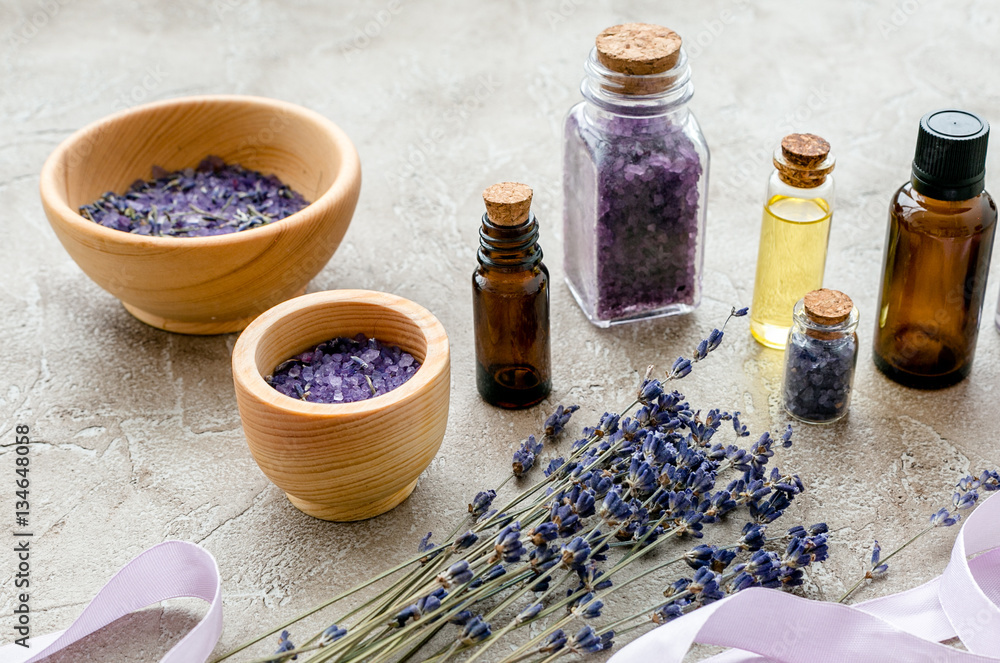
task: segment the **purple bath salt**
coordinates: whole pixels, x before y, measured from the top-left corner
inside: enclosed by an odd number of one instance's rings
[[[633,117],[615,116],[590,125],[579,112],[570,114],[566,127],[566,161],[567,233],[577,237],[567,237],[566,272],[578,296],[591,303],[594,317],[599,320],[621,320],[672,307],[689,310],[698,304],[700,288],[702,204],[699,191],[704,171],[699,153],[682,126],[665,117]]]
[[[226,234],[260,227],[294,214],[309,204],[303,197],[273,175],[268,175],[233,164],[226,164],[219,156],[208,156],[195,169],[189,168],[172,172],[153,166],[151,181],[137,180],[124,195],[108,192],[93,203],[80,207],[79,212],[84,217],[106,227],[139,235],[181,237],[196,237]]]
[[[402,385],[414,375],[421,365],[414,357],[397,346],[385,345],[373,338],[366,338],[363,333],[352,338],[341,337],[326,341],[278,365],[265,380],[279,392],[297,400],[322,403],[345,403],[365,400],[388,392]]]

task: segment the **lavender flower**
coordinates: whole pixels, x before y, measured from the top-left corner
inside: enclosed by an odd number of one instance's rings
[[[469,548],[478,541],[479,537],[471,531],[467,531],[455,540],[450,548],[454,553],[460,550]]]
[[[544,471],[544,475],[547,477],[550,477],[557,472],[560,468],[564,466],[565,461],[562,457],[558,457],[558,458],[551,460],[548,465]]]
[[[560,404],[556,410],[546,420],[544,426],[544,435],[548,438],[555,438],[562,432],[569,421],[573,413],[579,409],[579,405],[573,405],[565,408]]]
[[[453,564],[444,572],[437,576],[437,580],[446,590],[458,585],[462,585],[471,581],[473,576],[469,563],[465,559]]]
[[[591,592],[587,592],[576,599],[567,606],[570,612],[576,616],[585,619],[590,619],[600,617],[604,603],[599,600],[595,600],[595,595]]]
[[[888,573],[889,567],[886,563],[880,564],[881,556],[881,548],[879,543],[876,539],[874,542],[871,560],[871,569],[866,575],[867,578],[879,578],[883,577]]]
[[[544,606],[540,603],[533,603],[523,610],[515,619],[517,624],[522,624],[534,619],[540,613]]]
[[[484,640],[491,635],[491,629],[490,624],[484,621],[480,615],[476,615],[465,624],[461,638],[461,642],[468,646],[474,645]]]
[[[501,559],[508,563],[517,562],[526,551],[520,539],[520,522],[514,522],[501,530],[495,542],[494,561]]]
[[[567,642],[567,637],[562,629],[557,629],[548,636],[542,643],[539,648],[539,652],[544,653],[550,653],[559,651],[563,649]]]
[[[418,546],[418,552],[428,552],[434,549],[436,547],[430,541],[432,536],[432,532],[428,532],[421,540]]]
[[[573,636],[567,640],[565,644],[566,648],[576,654],[593,653],[608,649],[613,645],[613,630],[599,636],[591,626],[584,626]]]
[[[477,518],[489,510],[496,496],[496,491],[492,490],[478,492],[471,503],[468,506],[468,511],[475,518]]]
[[[687,376],[692,370],[692,361],[682,357],[678,357],[667,374],[667,379],[670,380],[680,379]]]
[[[290,635],[287,630],[283,630],[279,637],[279,648],[273,653],[280,654],[296,649],[294,645],[290,640]],[[279,663],[286,660],[296,660],[298,655],[293,655],[290,657],[280,656],[277,658],[271,659],[270,663]]]
[[[512,466],[514,474],[519,477],[523,475],[530,470],[534,463],[537,455],[541,452],[543,446],[541,442],[537,442],[534,435],[530,435],[527,439],[523,441],[518,449],[513,456]]]
[[[322,647],[331,644],[347,635],[348,630],[337,625],[333,624],[322,632],[319,645]]]
[[[935,527],[949,527],[954,525],[961,520],[961,515],[957,513],[951,514],[947,508],[943,508],[931,515],[930,522]]]

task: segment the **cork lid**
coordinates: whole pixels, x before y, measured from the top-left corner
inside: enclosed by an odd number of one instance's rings
[[[804,298],[804,309],[808,317],[815,322],[822,325],[835,325],[847,320],[853,309],[853,303],[849,296],[837,290],[825,289],[819,289],[807,293]]]
[[[647,75],[663,73],[673,68],[679,59],[682,42],[681,37],[670,29],[657,25],[641,23],[628,23],[610,27],[601,32],[596,39],[597,59],[607,68],[618,73],[632,75]]]
[[[815,168],[828,158],[830,151],[830,144],[823,138],[814,134],[803,134],[795,133],[784,137],[781,142],[781,151],[786,160],[792,163],[805,168]]]
[[[533,192],[531,188],[525,184],[514,182],[502,182],[491,186],[483,192],[483,198],[486,206],[488,219],[494,224],[500,226],[519,226],[528,220]]]
[[[791,186],[799,188],[814,188],[824,183],[835,166],[835,160],[831,152],[830,144],[820,136],[813,134],[796,134],[786,135],[782,140],[779,148],[775,151],[773,162],[782,181]]]

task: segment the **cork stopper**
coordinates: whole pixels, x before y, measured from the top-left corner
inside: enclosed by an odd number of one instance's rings
[[[773,160],[782,181],[797,188],[814,188],[823,183],[828,175],[834,169],[835,161],[830,152],[831,148],[829,142],[815,134],[796,134],[786,135],[782,140],[780,147]]]
[[[483,192],[483,198],[486,206],[488,219],[495,225],[510,227],[522,225],[528,220],[533,192],[531,188],[525,184],[514,182],[502,182],[491,186]]]
[[[804,298],[804,309],[807,316],[816,323],[827,326],[835,325],[847,320],[853,309],[853,302],[847,295],[837,290],[825,289],[819,289],[807,293]]]
[[[596,37],[597,59],[607,68],[618,73],[632,75],[647,75],[663,73],[673,68],[679,59],[682,42],[680,35],[665,27],[642,23],[628,23],[607,28]]]
[[[830,144],[820,136],[808,134],[791,134],[783,138],[781,142],[782,153],[786,160],[801,167],[812,169],[821,164],[828,157],[830,150]]]

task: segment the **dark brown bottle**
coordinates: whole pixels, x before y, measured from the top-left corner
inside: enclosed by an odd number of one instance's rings
[[[904,385],[920,388],[938,388],[956,383],[968,376],[973,362],[997,220],[996,204],[984,188],[988,122],[972,113],[947,109],[928,114],[921,119],[911,181],[899,188],[891,202],[873,357],[877,367],[890,378]]]
[[[547,397],[551,389],[551,368],[549,330],[549,273],[542,261],[542,251],[538,244],[538,224],[530,209],[532,190],[524,184],[506,182],[489,187],[483,194],[487,210],[482,219],[478,257],[479,266],[473,274],[473,298],[478,390],[483,399],[492,404],[506,408],[523,408],[535,405]]]

